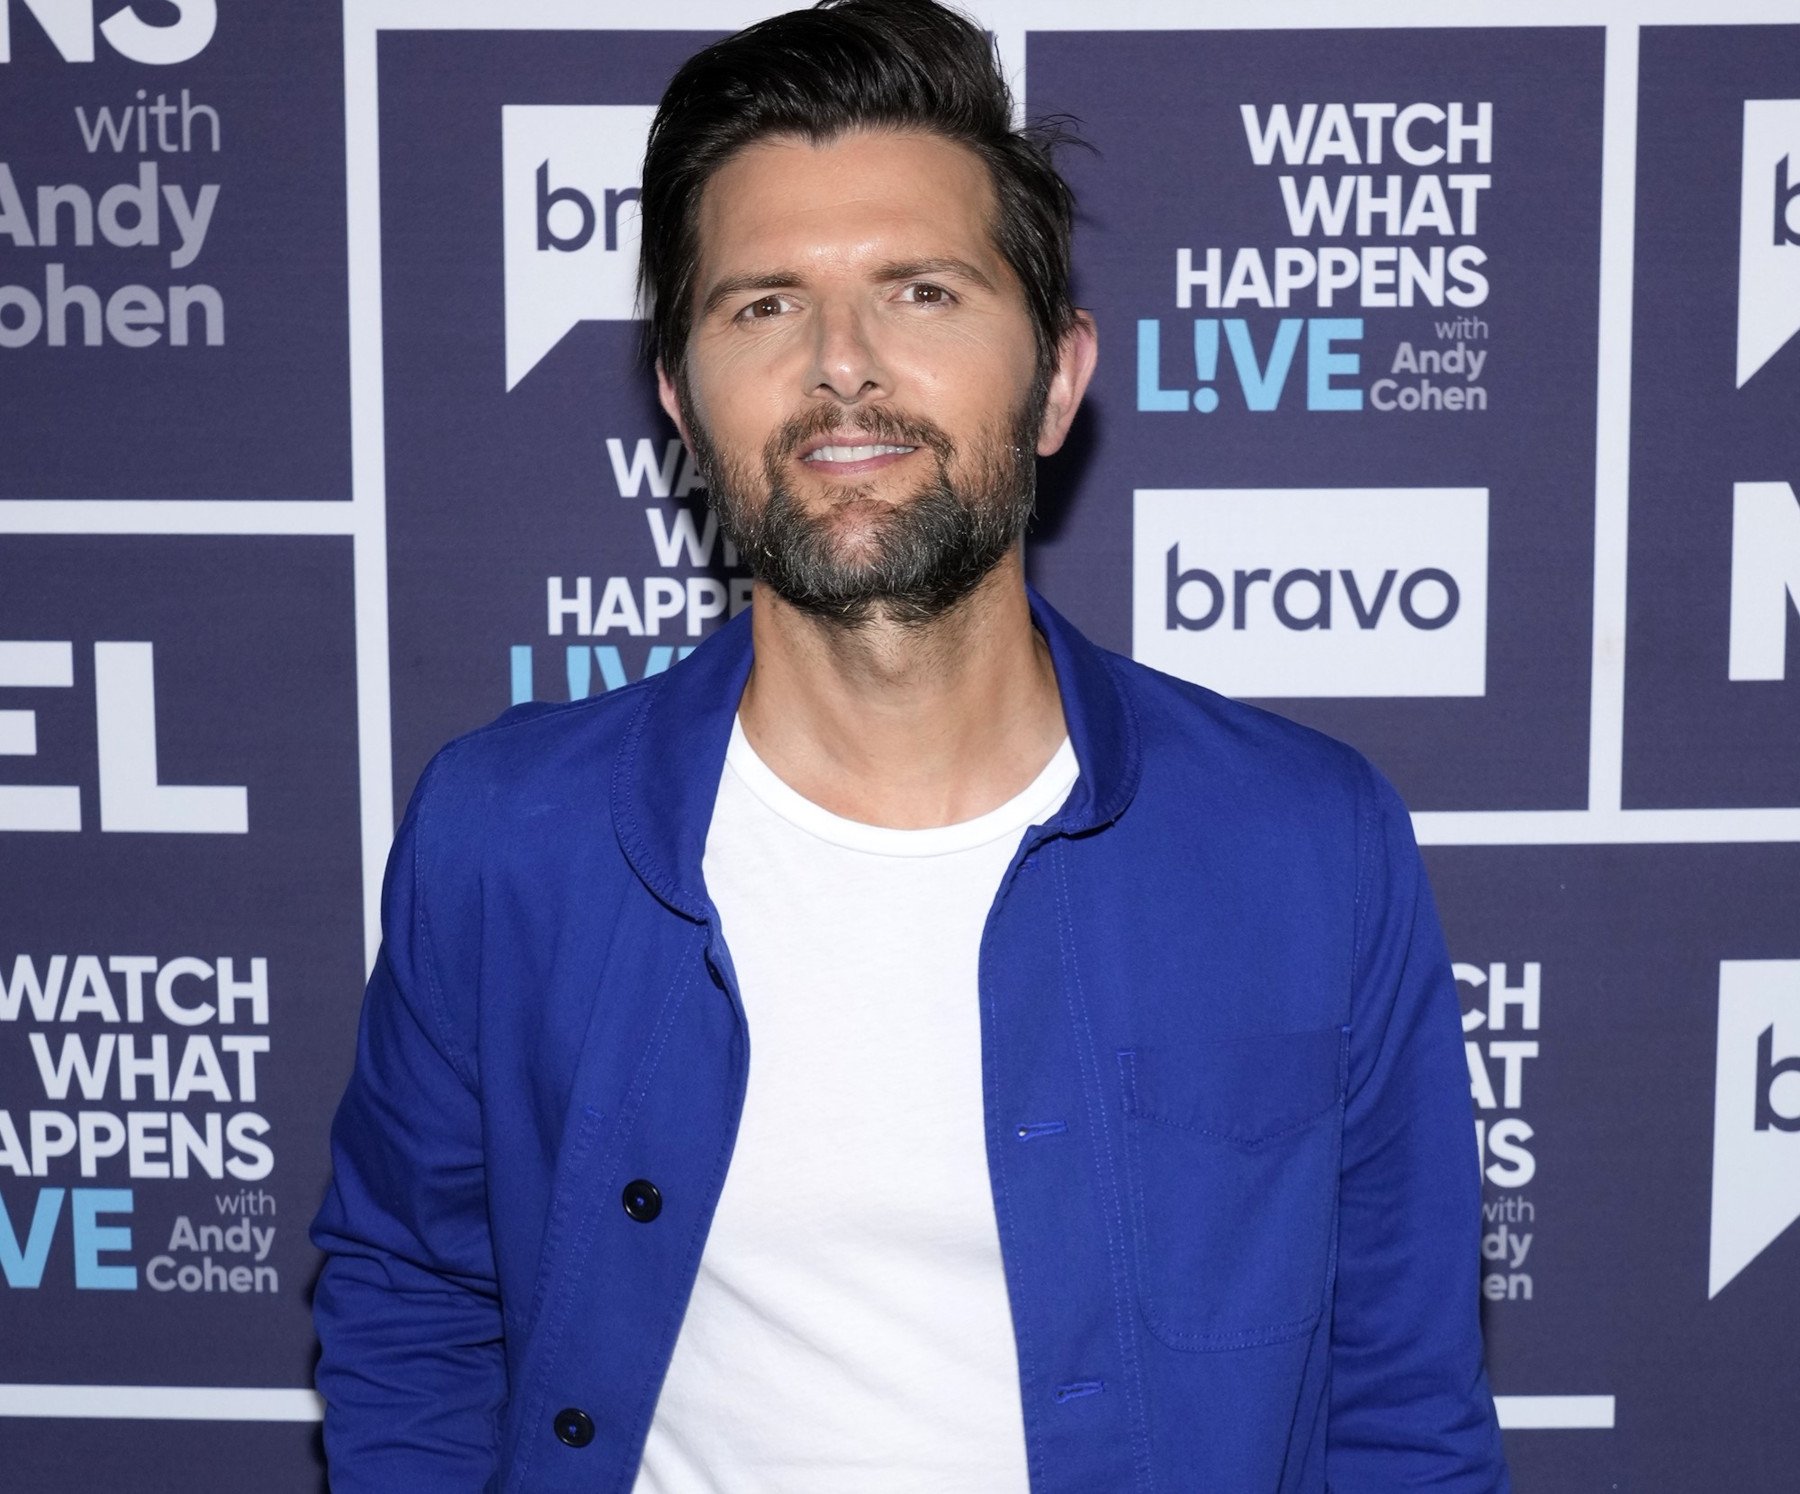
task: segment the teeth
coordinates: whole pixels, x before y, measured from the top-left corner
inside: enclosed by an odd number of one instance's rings
[[[913,447],[901,445],[874,445],[842,446],[834,445],[821,447],[808,454],[806,460],[818,462],[855,462],[867,460],[883,454],[902,454],[912,451]]]

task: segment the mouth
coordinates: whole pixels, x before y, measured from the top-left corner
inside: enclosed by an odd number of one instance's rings
[[[859,434],[831,433],[809,442],[798,454],[802,463],[816,472],[834,476],[852,476],[877,471],[902,460],[918,449],[914,445],[857,440]]]

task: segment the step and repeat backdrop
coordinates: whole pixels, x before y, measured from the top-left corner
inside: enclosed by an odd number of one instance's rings
[[[1373,756],[1411,803],[1456,959],[1485,1195],[1481,1310],[1517,1488],[1526,1493],[1793,1489],[1800,1457],[1792,1372],[1800,1320],[1800,726],[1800,20],[1782,0],[1514,3],[978,2],[1030,113],[1073,115],[1090,146],[1063,159],[1080,199],[1077,297],[1099,321],[1102,364],[1069,449],[1046,467],[1030,562],[1035,583],[1099,643],[1340,735]],[[227,0],[0,0],[0,1485],[27,1491],[320,1491],[307,1225],[326,1180],[325,1132],[349,1065],[381,867],[397,811],[434,748],[518,701],[576,699],[672,667],[749,596],[638,358],[634,298],[639,156],[659,92],[692,50],[774,7],[701,0],[656,15],[618,0],[351,0],[344,10]]]

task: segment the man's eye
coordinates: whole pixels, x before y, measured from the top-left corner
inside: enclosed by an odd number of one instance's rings
[[[906,296],[913,302],[919,304],[937,305],[950,303],[953,298],[946,288],[932,283],[915,283],[906,287]]]
[[[741,319],[749,320],[756,319],[766,319],[780,314],[784,308],[785,298],[778,295],[769,295],[751,303],[738,314]]]

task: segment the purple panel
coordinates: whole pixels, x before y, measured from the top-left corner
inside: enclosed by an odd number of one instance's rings
[[[1800,1326],[1800,1230],[1786,1229],[1710,1300],[1708,1262],[1721,961],[1799,959],[1800,849],[1788,846],[1650,846],[1601,848],[1433,848],[1426,851],[1454,960],[1465,962],[1464,1007],[1480,1014],[1466,1032],[1487,1085],[1475,1114],[1488,1130],[1484,1318],[1492,1383],[1496,1395],[1616,1395],[1617,1429],[1509,1433],[1507,1447],[1521,1494],[1588,1494],[1599,1489],[1784,1489],[1800,1454],[1800,1426],[1791,1414],[1791,1350]],[[1748,1132],[1754,1111],[1747,1096],[1726,1108]],[[1800,1133],[1788,1138],[1800,1169]]]
[[[25,4],[10,7],[12,62],[0,64],[0,155],[11,181],[0,175],[0,410],[7,454],[0,464],[0,498],[108,498],[341,499],[349,496],[342,25],[337,5],[250,5],[220,4],[216,32],[192,58],[152,66],[125,56],[97,29],[92,62],[65,62]],[[92,7],[109,29],[140,14],[181,54],[199,39],[171,4]],[[41,192],[67,188],[66,200],[52,212],[55,243],[44,244]],[[41,7],[70,16],[79,6]]]
[[[685,612],[633,633],[627,616],[592,632],[611,577],[621,577],[641,621],[649,576],[685,590],[689,578],[720,584],[715,564],[659,561],[653,524],[705,523],[703,492],[681,493],[679,439],[656,405],[653,375],[638,356],[638,321],[567,319],[573,324],[508,391],[503,192],[503,106],[654,106],[674,69],[710,37],[692,32],[583,32],[564,34],[391,34],[381,44],[384,315],[396,785],[402,801],[430,753],[449,737],[492,718],[513,700],[514,648],[529,650],[525,694],[550,700],[593,692],[666,663],[714,624],[702,619],[691,632]],[[606,191],[625,192],[637,183],[640,161],[624,151],[605,163],[606,182],[589,181],[559,141],[542,151],[547,231],[566,242],[580,233],[579,213],[554,193],[581,190],[597,216],[589,259],[605,274]],[[549,618],[548,579],[554,575],[575,599],[586,581],[586,617]],[[631,466],[642,442],[658,473],[620,486],[608,440]],[[565,255],[532,235],[530,254],[555,275]],[[653,496],[667,459],[673,496]]]
[[[1034,570],[1042,585],[1094,638],[1123,651],[1132,647],[1134,489],[1477,487],[1488,491],[1485,689],[1450,696],[1425,672],[1339,699],[1276,697],[1264,703],[1351,741],[1374,756],[1418,809],[1568,807],[1585,803],[1589,682],[1602,47],[1597,29],[1031,33],[1027,43],[1030,112],[1074,114],[1094,152],[1068,151],[1065,166],[1079,197],[1078,296],[1099,321],[1103,353],[1089,408],[1049,483]],[[1375,268],[1393,268],[1407,252],[1444,252],[1444,304],[1381,305],[1396,283],[1362,279],[1323,302],[1316,283],[1266,307],[1252,294],[1228,305],[1238,249],[1258,251],[1272,294],[1280,250],[1399,250]],[[1476,126],[1490,106],[1489,160],[1468,136],[1459,161],[1397,161],[1394,122],[1346,114],[1348,138],[1328,128],[1328,108],[1385,102],[1401,111],[1420,103]],[[1297,126],[1306,105],[1329,149],[1256,165],[1241,107],[1249,105],[1260,133],[1279,104]],[[1333,572],[1332,628],[1354,641],[1358,623],[1339,577],[1350,562],[1330,542],[1282,532],[1270,519],[1270,547],[1312,556],[1290,562]],[[1303,208],[1306,192],[1349,193],[1341,234],[1295,230],[1283,201],[1283,175]],[[1183,539],[1180,564],[1255,568],[1254,544],[1208,562],[1215,537],[1197,520]],[[1179,251],[1203,272],[1208,248],[1220,249],[1217,306],[1198,285],[1185,309],[1177,301]],[[1277,643],[1285,636],[1266,590],[1253,594],[1245,625]],[[1458,392],[1463,408],[1389,409],[1428,383]],[[1447,145],[1448,120],[1425,113],[1407,127],[1412,146]],[[1159,328],[1153,379],[1140,379],[1141,322]],[[1380,552],[1356,562],[1367,602],[1382,576]],[[1137,578],[1160,610],[1165,578],[1158,563]],[[1196,321],[1212,323],[1217,352],[1196,345]],[[1437,374],[1405,368],[1429,350],[1442,364]],[[1356,192],[1370,196],[1367,232],[1358,234]],[[1402,536],[1374,503],[1368,528]],[[1285,378],[1278,377],[1282,336],[1294,339]],[[1190,620],[1206,613],[1197,589],[1186,598]],[[1397,186],[1398,222],[1378,205]],[[1450,211],[1434,219],[1433,177]]]
[[[0,1191],[20,1255],[0,1281],[0,1382],[307,1386],[314,1352],[308,1300],[317,1258],[304,1234],[326,1182],[326,1129],[351,1058],[362,958],[350,544],[346,539],[9,537],[0,555],[9,637],[71,644],[72,684],[4,689],[4,708],[35,713],[36,753],[0,757],[5,784],[75,787],[82,828],[0,836],[0,904],[6,911],[0,973],[8,988],[0,1045]],[[155,729],[145,732],[112,648],[149,644]],[[205,819],[209,808],[167,798],[177,786],[242,792],[242,832]],[[232,981],[260,987],[219,1008],[223,959]],[[150,752],[161,797],[132,784]],[[33,1147],[32,1112],[69,1118],[40,1123],[44,1144]],[[113,829],[135,802],[141,830]],[[40,1010],[27,974],[46,990]]]
[[[110,1494],[245,1494],[327,1494],[319,1427],[301,1424],[112,1421],[21,1420],[6,1423],[6,1473],[12,1487],[35,1492],[108,1490]]]
[[[1745,101],[1800,98],[1800,26],[1645,28],[1641,50],[1633,364],[1630,557],[1624,795],[1632,806],[1756,806],[1800,804],[1800,623],[1792,601],[1776,597],[1776,632],[1785,631],[1785,678],[1732,680],[1729,666],[1734,490],[1738,483],[1800,484],[1800,340],[1787,340],[1738,388],[1737,363],[1741,189],[1749,171],[1756,236],[1791,282],[1800,272],[1800,204],[1780,186],[1800,186],[1800,128],[1789,128],[1794,149],[1745,161]],[[1800,575],[1800,542],[1773,536],[1789,575]]]

